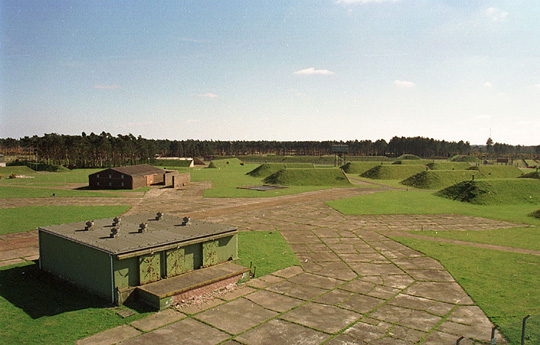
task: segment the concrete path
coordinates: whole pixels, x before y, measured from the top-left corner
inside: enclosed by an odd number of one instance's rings
[[[353,188],[328,190],[274,198],[250,199],[202,199],[199,192],[164,190],[154,197],[152,192],[129,212],[162,211],[238,226],[241,231],[280,231],[301,262],[301,266],[293,267],[250,281],[240,288],[210,300],[205,304],[161,312],[144,319],[82,339],[77,344],[203,344],[404,344],[455,344],[459,336],[466,336],[461,345],[489,343],[492,324],[440,263],[388,238],[387,234],[410,230],[462,231],[514,227],[511,223],[454,215],[399,215],[345,216],[325,205],[323,201],[374,192],[370,189]],[[2,236],[0,243],[13,241]]]

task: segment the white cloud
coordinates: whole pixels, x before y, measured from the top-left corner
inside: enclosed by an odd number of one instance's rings
[[[483,86],[487,88],[491,88],[493,86],[492,83],[488,82],[484,82],[486,83],[483,83]]]
[[[96,85],[92,88],[97,89],[117,89],[121,87],[118,85]]]
[[[335,74],[334,72],[324,69],[316,69],[313,67],[309,68],[308,68],[296,71],[296,72],[293,73],[296,75],[331,75]]]
[[[350,4],[361,4],[374,3],[393,2],[397,2],[401,0],[336,0],[336,3],[341,4],[349,5]]]
[[[496,21],[501,21],[505,20],[509,13],[500,9],[493,7],[491,7],[487,9],[485,13],[491,20]]]
[[[212,93],[205,93],[203,94],[197,94],[198,97],[207,98],[211,98],[211,99],[220,97],[216,94]]]
[[[413,82],[409,81],[395,80],[394,83],[395,86],[399,88],[412,88],[416,86],[417,85]]]
[[[540,90],[540,83],[536,84],[534,86],[539,92]]]

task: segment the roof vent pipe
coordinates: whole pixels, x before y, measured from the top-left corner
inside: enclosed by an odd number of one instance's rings
[[[155,219],[156,220],[162,220],[164,216],[164,213],[162,212],[157,212]]]
[[[139,227],[138,232],[140,233],[144,233],[148,231],[148,224],[144,222],[139,225]]]
[[[94,220],[90,220],[92,221],[87,221],[86,223],[85,230],[88,231],[93,231],[94,229]]]
[[[120,231],[119,227],[113,227],[111,230],[110,238],[118,238],[119,236]]]
[[[191,225],[190,220],[190,218],[188,217],[183,217],[183,221],[181,225],[183,226],[190,225]]]

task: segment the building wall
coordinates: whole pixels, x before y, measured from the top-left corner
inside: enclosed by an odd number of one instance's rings
[[[120,173],[111,169],[108,169],[89,175],[89,185],[91,188],[102,189],[135,189],[140,187],[133,187],[134,180],[132,176]]]
[[[111,257],[106,253],[46,232],[39,231],[40,263],[42,269],[62,278],[92,293],[114,302],[112,295],[113,291],[111,269]]]

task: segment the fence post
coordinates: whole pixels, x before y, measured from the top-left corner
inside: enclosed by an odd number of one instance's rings
[[[525,332],[526,322],[530,315],[527,315],[527,316],[523,318],[522,327],[521,341],[521,345],[524,345],[525,336]]]

